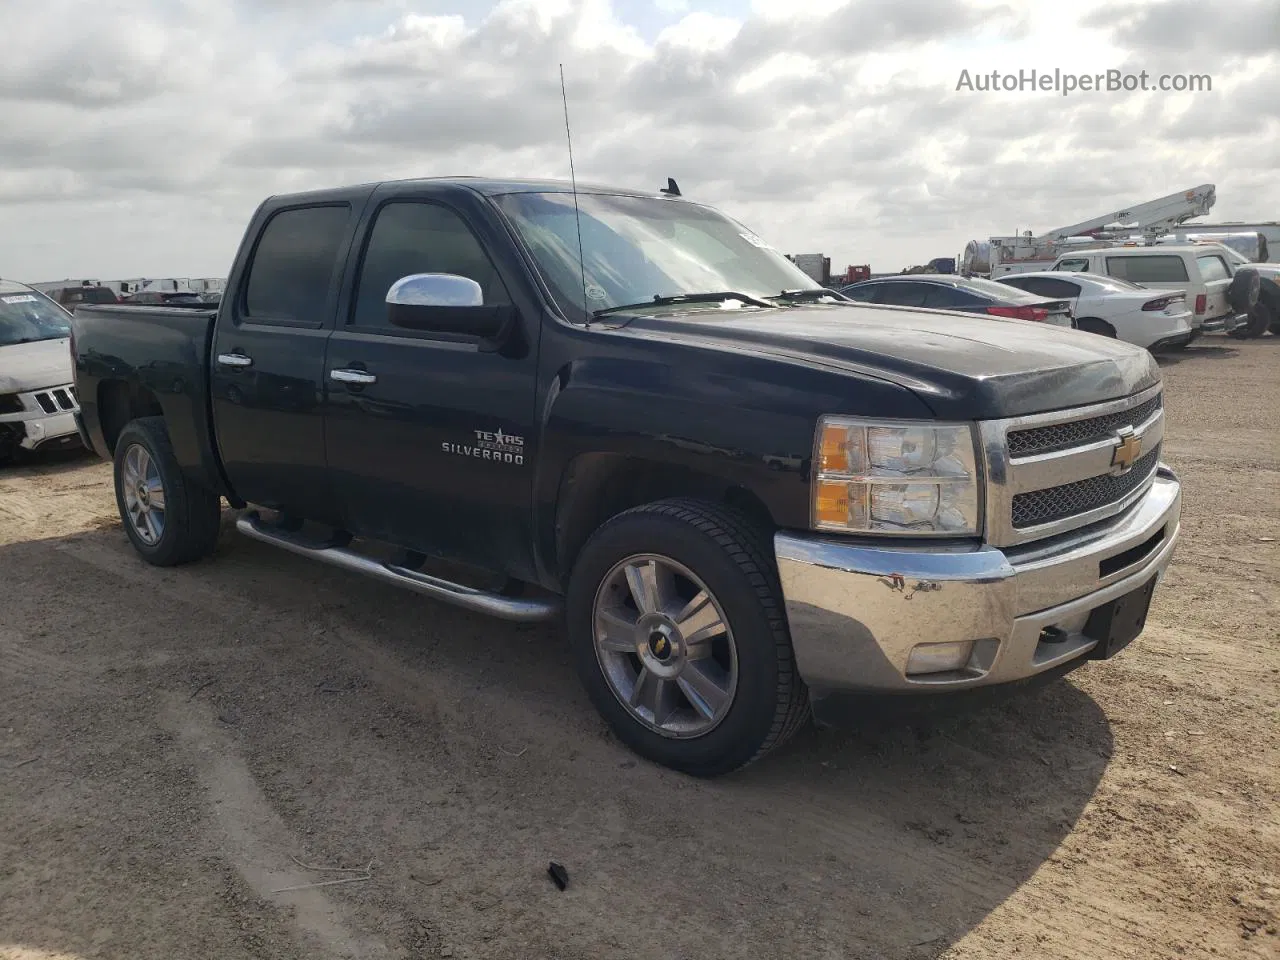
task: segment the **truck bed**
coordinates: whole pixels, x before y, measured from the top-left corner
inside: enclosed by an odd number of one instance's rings
[[[166,417],[174,450],[184,470],[215,490],[222,487],[221,469],[215,458],[209,402],[209,364],[211,341],[217,310],[215,306],[115,305],[84,305],[73,315],[74,359],[83,420],[90,443],[100,456],[109,457],[114,435],[121,426],[112,408],[130,396],[146,395]]]

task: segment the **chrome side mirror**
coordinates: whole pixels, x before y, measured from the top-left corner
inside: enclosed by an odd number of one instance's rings
[[[392,325],[429,334],[472,339],[481,342],[481,349],[497,349],[506,343],[516,326],[516,312],[511,304],[485,305],[481,286],[474,280],[457,275],[438,273],[407,275],[391,286],[386,297],[389,321]]]
[[[409,307],[479,307],[484,305],[482,288],[476,281],[458,275],[439,273],[426,273],[406,276],[394,283],[387,292],[386,301],[389,305]]]

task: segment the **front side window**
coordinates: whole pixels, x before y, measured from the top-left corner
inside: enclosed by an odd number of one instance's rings
[[[495,197],[496,203],[514,226],[565,316],[581,319],[587,312],[624,305],[652,301],[654,297],[730,291],[757,298],[776,297],[784,291],[821,290],[821,286],[747,228],[710,208],[690,202],[609,194],[579,194],[582,258],[579,254],[578,225],[572,193],[519,193]],[[583,259],[585,263],[585,306]]]
[[[386,295],[391,286],[406,276],[422,273],[447,273],[472,279],[480,285],[485,305],[503,305],[511,302],[508,291],[478,240],[463,220],[451,210],[436,203],[397,201],[386,204],[378,213],[370,233],[360,270],[350,322],[357,327],[389,327]]]
[[[32,290],[0,294],[0,346],[4,346],[70,337],[70,315],[47,297]]]
[[[256,246],[245,291],[244,307],[248,320],[269,322],[276,320],[310,323],[321,321],[331,285],[338,266],[338,255],[347,227],[349,209],[345,204],[282,210],[269,220]]]
[[[1170,255],[1143,255],[1123,257],[1106,257],[1107,271],[1109,275],[1135,283],[1185,282],[1189,279],[1185,263],[1180,256]]]

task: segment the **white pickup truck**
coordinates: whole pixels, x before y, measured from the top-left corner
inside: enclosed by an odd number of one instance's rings
[[[73,384],[73,373],[69,344],[71,315],[45,295],[30,287],[11,281],[0,280],[0,464],[10,460],[20,451],[78,446],[81,442],[74,416],[79,408]]]

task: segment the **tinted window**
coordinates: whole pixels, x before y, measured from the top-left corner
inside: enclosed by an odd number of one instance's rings
[[[508,292],[479,242],[459,216],[441,205],[419,202],[392,202],[380,209],[372,229],[361,266],[351,324],[373,327],[389,325],[386,295],[390,287],[405,276],[421,273],[449,273],[469,278],[480,284],[485,304],[510,304]]]
[[[848,287],[843,288],[840,292],[845,296],[856,301],[866,302],[870,301],[874,298],[876,291],[883,285],[863,283]]]
[[[1222,257],[1218,255],[1207,255],[1198,257],[1197,262],[1204,282],[1226,279],[1230,278],[1230,272]]]
[[[1068,281],[1045,277],[1023,277],[1004,281],[1007,284],[1037,295],[1048,298],[1063,299],[1078,297],[1080,293],[1080,288],[1078,284]]]
[[[318,322],[324,320],[323,311],[337,266],[337,259],[347,224],[349,209],[345,205],[293,209],[277,213],[266,225],[255,250],[245,295],[245,313],[255,319],[276,319]]]
[[[926,284],[926,297],[924,305],[931,308],[942,309],[965,307],[989,302],[989,298],[976,296],[972,293],[943,284]]]
[[[1089,264],[1088,259],[1082,258],[1077,258],[1060,261],[1053,269],[1057,271],[1078,272],[1088,272]]]
[[[1189,280],[1185,265],[1181,257],[1172,255],[1142,255],[1126,257],[1106,257],[1107,273],[1113,276],[1136,283],[1179,282]]]
[[[888,282],[880,285],[880,289],[876,293],[875,302],[883,304],[911,306],[923,306],[928,291],[925,284],[914,282]]]

